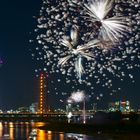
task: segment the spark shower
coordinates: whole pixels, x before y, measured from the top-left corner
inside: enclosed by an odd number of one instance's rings
[[[42,6],[40,10],[39,16],[36,17],[37,21],[37,26],[34,31],[35,39],[29,41],[33,43],[38,47],[31,47],[31,54],[37,65],[35,71],[37,76],[40,71],[46,71],[54,79],[51,79],[51,84],[56,86],[54,87],[56,95],[62,94],[63,96],[67,96],[68,92],[65,89],[60,91],[56,85],[64,85],[64,83],[66,87],[71,87],[71,90],[83,90],[83,88],[88,91],[90,97],[99,99],[103,97],[103,93],[101,93],[100,89],[105,88],[109,89],[111,95],[121,89],[121,87],[115,87],[116,80],[122,82],[127,79],[130,78],[132,82],[134,82],[133,69],[139,69],[140,49],[139,50],[140,38],[140,31],[139,33],[140,24],[139,20],[140,12],[139,13],[140,6],[139,1],[127,0],[83,0],[57,0],[53,2],[50,0],[43,0]]]

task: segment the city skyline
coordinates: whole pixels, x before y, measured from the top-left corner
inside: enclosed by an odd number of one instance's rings
[[[0,43],[1,41],[0,50],[0,57],[3,62],[2,67],[0,67],[0,107],[5,109],[14,108],[21,106],[29,105],[33,102],[37,102],[39,97],[39,80],[36,76],[35,70],[38,63],[32,60],[30,49],[32,45],[28,42],[32,37],[33,31],[37,24],[35,17],[39,15],[39,11],[42,5],[42,1],[35,1],[31,0],[30,2],[26,0],[21,3],[17,0],[13,1],[7,2],[9,1],[2,2],[0,9],[1,20],[0,25]],[[134,75],[135,83],[131,83],[131,80],[127,79],[120,84],[118,80],[114,82],[116,87],[119,88],[121,85],[121,90],[118,90],[116,95],[111,96],[107,96],[111,92],[103,89],[99,92],[103,92],[105,94],[102,100],[98,101],[101,107],[103,103],[107,103],[113,100],[124,99],[130,100],[130,101],[135,108],[140,108],[139,97],[140,99],[140,88],[139,84],[140,80],[140,74],[139,69],[135,69],[131,71]],[[56,96],[54,88],[49,82],[53,79],[59,79],[59,77],[56,73],[55,78],[52,76],[48,77],[48,85],[50,89],[49,98],[49,104],[56,107],[58,106],[64,106],[62,102],[60,105],[60,100],[63,99],[65,103],[68,98],[72,91],[70,88],[65,90],[70,93],[66,96],[58,95]],[[63,80],[60,86],[60,93],[63,87]],[[87,90],[82,84],[81,90]],[[90,91],[86,93],[90,96]],[[96,91],[98,94],[98,86]],[[78,89],[73,89],[74,91]],[[92,100],[89,102],[93,102]]]

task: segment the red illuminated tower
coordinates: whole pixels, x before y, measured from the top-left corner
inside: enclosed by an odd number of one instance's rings
[[[39,106],[39,113],[43,114],[45,111],[45,86],[44,88],[45,77],[43,73],[41,73],[40,78],[40,93]]]

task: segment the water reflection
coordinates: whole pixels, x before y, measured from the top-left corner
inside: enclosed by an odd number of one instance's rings
[[[37,133],[37,140],[46,140],[47,134],[46,136],[46,132],[45,134],[43,130],[38,130]]]
[[[60,140],[64,140],[64,134],[61,132],[60,131],[59,138]]]
[[[4,139],[10,140],[140,140],[140,136],[138,135],[112,135],[104,137],[100,135],[93,136],[89,136],[81,134],[69,133],[58,132],[46,131],[38,129],[37,130],[38,126],[42,126],[46,124],[41,122],[34,123],[36,122],[0,122],[0,140],[6,140]],[[31,138],[30,136],[31,134],[35,129],[36,135],[33,135],[32,139]]]
[[[0,139],[2,137],[2,133],[3,127],[1,121],[0,123]]]
[[[9,129],[10,139],[14,139],[14,127],[13,129],[14,126],[12,122],[10,122],[9,125]]]
[[[52,140],[52,132],[50,131],[48,131],[48,140]]]

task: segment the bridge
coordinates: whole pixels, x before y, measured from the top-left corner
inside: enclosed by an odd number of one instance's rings
[[[49,113],[39,114],[23,113],[0,113],[0,121],[56,121],[54,120],[58,121],[60,120],[62,121],[67,120],[67,114],[65,113],[58,112],[60,113]],[[81,112],[73,112],[73,116],[78,117],[82,116],[84,114]],[[122,118],[129,118],[131,114],[129,113],[122,113]],[[95,112],[87,112],[86,115],[86,117],[90,116],[94,116]],[[137,113],[138,116],[140,116],[140,113]]]
[[[1,114],[0,115],[0,121],[22,121],[20,120],[25,121],[33,121],[31,120],[36,121],[43,121],[54,120],[58,119],[56,120],[65,119],[66,119],[66,114],[64,113],[52,113],[38,114],[34,114],[26,113],[28,114],[20,113],[21,114],[17,113],[19,114],[3,113]]]

